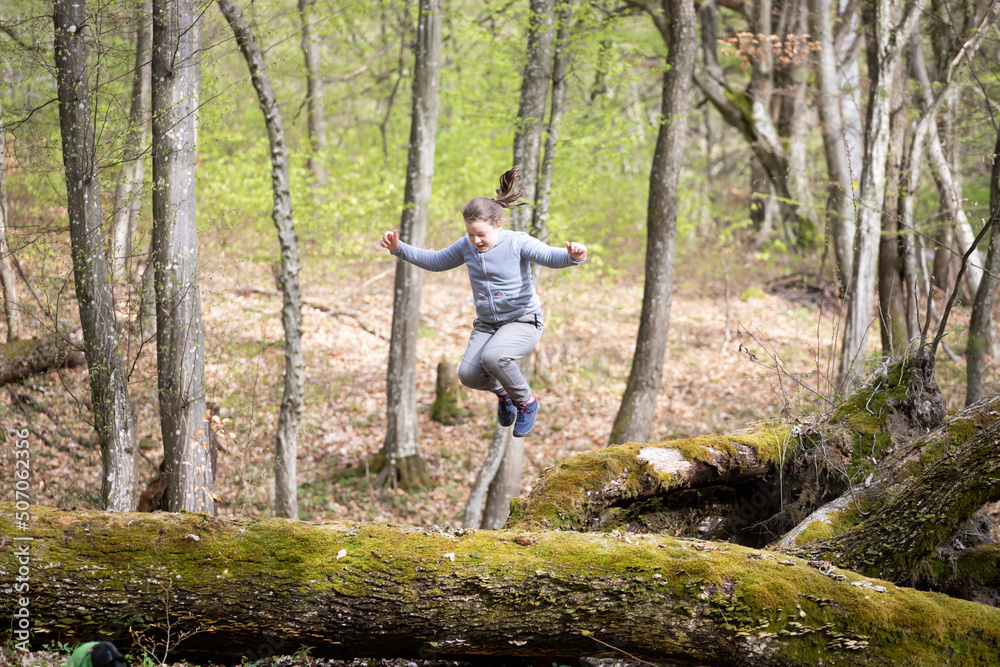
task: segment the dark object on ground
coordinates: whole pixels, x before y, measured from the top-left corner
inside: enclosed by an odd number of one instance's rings
[[[0,347],[0,385],[4,385],[34,374],[44,373],[57,368],[74,368],[86,365],[84,353],[74,348],[74,344],[79,342],[80,338],[78,333],[68,338],[59,334],[24,340],[16,340]]]

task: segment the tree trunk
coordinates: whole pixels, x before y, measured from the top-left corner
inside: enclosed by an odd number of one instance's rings
[[[552,84],[554,15],[555,0],[530,0],[529,7],[530,12],[526,62],[523,73],[517,124],[513,145],[513,163],[520,166],[519,184],[524,200],[532,205],[527,207],[516,207],[511,210],[510,226],[512,230],[529,232],[538,200],[536,188],[539,178],[543,124],[549,88]],[[508,517],[510,499],[521,493],[524,439],[512,437],[512,428],[496,425],[490,452],[504,452],[499,468],[490,481],[481,524],[482,528],[491,529],[500,527]],[[517,361],[521,373],[528,379],[532,376],[532,354]]]
[[[60,368],[74,368],[84,366],[87,362],[84,354],[77,351],[73,346],[80,341],[76,336],[68,340],[59,333],[41,338],[17,339],[0,347],[0,387],[34,374],[43,373]]]
[[[0,285],[4,306],[4,315],[7,332],[7,342],[9,343],[21,337],[20,314],[14,275],[10,260],[11,251],[8,242],[8,229],[9,223],[5,179],[6,149],[6,132],[3,121],[3,114],[2,101],[0,101]]]
[[[990,197],[990,216],[986,224],[991,225],[990,238],[986,261],[986,269],[973,303],[970,321],[968,342],[966,350],[967,387],[966,405],[970,405],[980,400],[986,395],[985,378],[985,351],[991,320],[994,299],[1000,273],[1000,242],[998,238],[997,227],[1000,222],[1000,132],[998,132],[994,153],[989,185]]]
[[[561,121],[564,109],[566,86],[566,74],[569,57],[568,37],[572,15],[572,0],[560,0],[557,7],[557,32],[554,45],[554,55],[552,69],[552,99],[546,133],[544,152],[530,227],[531,235],[548,244],[547,222],[549,210],[553,171]],[[532,265],[534,277],[537,282],[539,265]]]
[[[661,120],[650,176],[650,190],[647,215],[647,247],[643,304],[635,351],[628,383],[610,437],[611,444],[647,440],[652,426],[656,400],[659,390],[668,329],[672,294],[674,256],[677,225],[677,188],[687,137],[687,114],[692,73],[698,44],[693,3],[689,0],[663,0],[663,12],[670,17],[668,48],[669,69],[664,75]]]
[[[315,0],[299,0],[298,7],[302,22],[302,38],[301,42],[306,68],[308,120],[308,131],[310,146],[310,152],[308,156],[308,168],[313,177],[314,185],[326,185],[328,176],[325,167],[325,159],[327,144],[325,121],[323,82],[321,70],[321,54],[317,30],[317,22]]]
[[[312,525],[280,520],[212,519],[196,515],[71,513],[34,507],[30,542],[17,543],[0,556],[0,579],[7,588],[15,585],[20,550],[47,564],[49,576],[31,581],[32,644],[105,638],[129,649],[135,636],[162,641],[168,625],[175,645],[171,660],[238,662],[290,653],[309,645],[315,657],[399,656],[427,658],[494,655],[564,658],[622,652],[647,660],[742,665],[854,665],[859,664],[986,665],[999,637],[1000,611],[982,605],[891,586],[849,573],[839,582],[803,561],[729,545],[709,545],[667,537],[637,536],[632,540],[568,533],[442,532],[371,525]],[[14,531],[6,506],[0,524],[8,535]],[[15,611],[10,606],[0,613],[1,621],[13,625]]]
[[[283,392],[277,430],[275,461],[275,515],[293,519],[298,518],[296,460],[298,428],[302,410],[304,374],[302,344],[302,307],[299,280],[299,254],[290,193],[289,162],[281,113],[267,71],[262,52],[251,29],[246,23],[238,6],[231,0],[219,0],[219,7],[232,29],[249,68],[269,137],[273,196],[272,218],[277,229],[281,258],[281,267],[278,281],[283,300],[282,321],[285,334],[284,351],[285,362]]]
[[[940,193],[940,199],[948,216],[946,224],[954,224],[959,254],[963,254],[970,247],[975,236],[961,202],[961,193],[950,165],[942,147],[936,120],[932,115],[929,119],[928,140],[928,151],[935,181]],[[973,251],[965,273],[966,283],[970,293],[975,295],[982,278],[982,259],[978,251]],[[925,104],[929,107],[934,99],[922,58],[914,60],[918,64],[917,77],[922,87]],[[940,285],[944,290],[949,288],[944,285]]]
[[[840,106],[840,101],[844,93],[839,85],[839,78],[831,25],[831,0],[810,0],[810,9],[813,20],[812,32],[819,44],[817,71],[819,87],[817,103],[828,173],[827,196],[826,208],[830,242],[833,247],[841,294],[846,290],[852,273],[855,218],[853,183],[847,146],[845,139]]]
[[[894,69],[890,95],[891,99],[889,141],[886,159],[886,191],[884,198],[878,253],[878,279],[877,283],[879,326],[883,355],[889,358],[898,357],[909,343],[904,295],[903,265],[899,240],[900,232],[898,219],[900,198],[901,168],[906,131],[903,66]]]
[[[152,83],[153,213],[152,258],[155,274],[157,333],[157,385],[168,487],[168,505],[171,511],[187,510],[214,513],[213,479],[207,421],[204,370],[204,342],[199,289],[195,186],[198,92],[200,66],[196,17],[193,0],[153,0]]]
[[[516,129],[513,145],[513,164],[520,166],[519,186],[525,201],[532,203],[531,207],[518,207],[511,210],[510,227],[515,231],[529,231],[536,202],[536,185],[539,179],[542,133],[549,88],[552,83],[552,57],[554,10],[555,0],[530,0],[529,10],[530,14],[526,64],[523,73]]]
[[[112,258],[115,277],[130,277],[129,263],[132,255],[135,224],[139,214],[141,202],[140,194],[144,178],[144,141],[146,134],[146,120],[149,113],[150,73],[149,54],[151,41],[150,8],[149,0],[144,0],[135,6],[136,48],[130,109],[121,158],[122,163],[115,192],[112,229]]]
[[[358,524],[313,525],[285,520],[215,519],[196,514],[105,514],[34,507],[28,539],[0,553],[0,581],[7,590],[17,585],[19,555],[46,564],[47,576],[30,578],[31,645],[107,638],[126,651],[139,636],[148,644],[170,633],[172,660],[237,664],[312,647],[312,657],[390,657],[529,656],[547,659],[625,654],[659,662],[768,666],[885,664],[930,665],[984,665],[992,659],[1000,633],[1000,609],[873,581],[848,572],[840,582],[802,560],[725,544],[714,545],[649,535],[630,539],[569,533],[459,532]],[[23,536],[10,519],[15,509],[8,503],[0,517],[3,533]],[[15,626],[15,608],[9,604],[0,613],[2,623]]]
[[[443,360],[437,364],[437,372],[435,400],[430,409],[429,414],[430,419],[446,425],[460,424],[470,411],[465,407],[466,392],[458,377],[456,364]]]
[[[848,306],[839,371],[838,386],[843,391],[851,391],[864,361],[869,328],[872,320],[877,261],[886,182],[886,161],[890,135],[889,118],[893,77],[900,61],[900,49],[913,31],[925,0],[919,0],[906,6],[905,13],[897,26],[896,17],[901,14],[898,0],[878,0],[864,6],[864,22],[868,27],[868,59],[871,84],[865,127],[865,154],[859,193],[858,220],[851,283],[848,290]]]
[[[396,267],[393,318],[387,377],[387,434],[382,448],[386,469],[381,477],[407,489],[430,484],[419,442],[416,409],[416,383],[415,372],[417,337],[419,326],[419,306],[422,284],[422,270],[399,259]],[[401,240],[416,246],[424,246],[426,235],[429,203],[432,191],[438,110],[443,0],[420,0],[414,69],[412,113],[404,204],[399,227]]]
[[[128,395],[126,375],[117,341],[121,338],[116,330],[113,299],[105,257],[95,142],[91,114],[86,42],[83,27],[90,22],[83,4],[68,0],[56,0],[54,7],[55,50],[60,120],[74,280],[89,372],[89,382],[96,430],[101,449],[103,466],[101,501],[103,508],[115,511],[130,511],[136,508],[136,463],[137,453],[136,416]]]

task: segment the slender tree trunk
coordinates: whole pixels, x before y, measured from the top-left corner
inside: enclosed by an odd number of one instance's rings
[[[851,283],[848,292],[848,310],[844,328],[838,383],[841,390],[850,391],[863,363],[874,306],[874,290],[886,181],[886,164],[890,133],[889,120],[893,75],[900,62],[900,49],[914,28],[925,0],[919,0],[907,6],[905,18],[896,26],[895,16],[900,15],[899,0],[878,0],[864,6],[863,23],[867,26],[868,58],[871,84],[865,127],[865,151],[859,196],[860,200]]]
[[[20,315],[14,274],[10,260],[11,251],[8,242],[8,228],[9,224],[5,180],[6,146],[6,137],[3,116],[2,101],[0,101],[0,284],[4,305],[4,315],[7,332],[7,339],[8,343],[21,337]]]
[[[859,14],[857,3],[852,0],[839,0],[840,20],[849,27],[841,31],[839,40],[835,40],[835,48],[838,54],[838,74],[836,86],[842,92],[838,104],[843,122],[843,142],[847,151],[848,165],[853,182],[860,182],[864,159],[864,119],[862,111],[861,94],[863,87],[859,61],[857,43],[862,37]],[[856,217],[852,222],[852,227],[856,222]],[[853,235],[850,242],[853,248]],[[857,205],[855,199],[851,205]]]
[[[531,207],[518,207],[511,210],[511,228],[516,231],[529,231],[536,202],[536,185],[539,179],[539,171],[546,105],[552,80],[552,58],[554,11],[555,0],[530,0],[530,22],[527,51],[527,60],[523,73],[517,125],[513,146],[513,163],[520,166],[519,186],[522,191],[524,201],[532,203]]]
[[[698,45],[693,2],[689,0],[663,0],[664,14],[670,16],[668,51],[669,70],[664,74],[661,119],[650,175],[650,190],[647,215],[647,240],[644,297],[635,351],[628,383],[613,427],[610,440],[612,444],[647,440],[652,426],[656,400],[659,392],[670,314],[677,219],[677,189],[687,138],[687,116],[691,79]]]
[[[122,154],[122,164],[115,192],[112,229],[112,254],[115,276],[120,277],[129,273],[129,262],[132,255],[135,224],[139,214],[141,202],[140,192],[144,178],[144,141],[146,134],[146,121],[149,113],[150,73],[149,55],[151,42],[150,7],[149,0],[144,0],[135,6],[136,49],[130,110]]]
[[[382,451],[385,457],[384,479],[389,479],[405,488],[422,486],[430,483],[419,442],[416,408],[416,383],[415,372],[419,311],[422,283],[422,270],[399,259],[396,267],[393,318],[387,377],[387,432]],[[412,112],[404,203],[399,229],[402,240],[417,247],[425,243],[429,203],[432,191],[438,110],[443,0],[420,0],[412,95]]]
[[[986,395],[985,366],[985,351],[991,319],[994,299],[1000,273],[1000,241],[998,237],[997,227],[1000,222],[1000,132],[998,132],[994,150],[993,161],[990,178],[990,216],[987,224],[992,226],[986,261],[986,269],[973,303],[969,328],[969,337],[966,353],[967,382],[966,405],[970,405],[980,400]]]
[[[855,220],[853,185],[840,105],[843,93],[839,84],[836,52],[834,47],[831,23],[831,0],[810,0],[810,8],[813,21],[812,33],[819,44],[817,71],[819,87],[817,103],[828,173],[827,198],[827,224],[836,262],[841,293],[846,290],[852,273]]]
[[[552,69],[552,97],[546,133],[544,152],[535,200],[530,228],[531,235],[547,243],[548,239],[547,221],[549,210],[553,171],[561,121],[564,109],[566,86],[566,74],[569,55],[569,46],[568,42],[570,23],[572,16],[572,0],[558,0],[556,11],[557,31],[554,46],[554,55]],[[537,269],[539,265],[533,265],[533,271]]]
[[[273,197],[272,218],[277,229],[281,256],[281,272],[278,280],[283,297],[282,322],[285,333],[284,351],[285,361],[283,393],[277,429],[275,463],[275,516],[298,519],[296,460],[298,429],[302,410],[304,374],[302,344],[302,309],[299,279],[299,257],[290,191],[289,160],[280,108],[268,75],[262,52],[252,30],[245,21],[239,7],[231,0],[219,0],[220,10],[232,29],[249,68],[269,137]]]
[[[155,273],[157,336],[157,378],[162,436],[168,483],[167,501],[170,511],[190,510],[214,514],[213,473],[208,431],[212,424],[207,420],[204,371],[204,340],[199,289],[195,186],[198,92],[200,65],[194,0],[153,0],[152,84],[153,212],[152,256]]]
[[[878,273],[877,293],[881,343],[883,354],[888,357],[898,356],[908,342],[906,323],[902,258],[900,254],[898,217],[900,196],[901,167],[906,130],[905,106],[903,85],[904,79],[903,66],[894,69],[890,96],[892,103],[886,170],[886,187],[881,224],[882,230],[879,240]]]
[[[796,203],[797,218],[790,222],[796,244],[803,249],[813,249],[819,238],[819,223],[812,191],[811,174],[807,144],[814,125],[807,100],[807,92],[809,88],[808,53],[807,47],[809,30],[807,26],[808,13],[806,0],[787,0],[782,9],[782,18],[776,31],[778,40],[775,45],[780,51],[779,64],[774,74],[783,94],[777,98],[778,116],[777,127],[782,144],[787,146],[788,175],[790,191]]]
[[[315,0],[299,0],[298,6],[302,22],[302,35],[301,46],[303,51],[306,69],[307,87],[308,131],[310,146],[308,165],[315,185],[325,185],[328,178],[324,163],[327,145],[324,101],[323,80],[321,69],[321,51],[317,31],[317,21]]]
[[[527,59],[523,73],[517,125],[513,146],[513,163],[521,167],[519,181],[524,200],[533,205],[511,209],[510,227],[515,231],[531,231],[531,224],[538,201],[536,186],[539,180],[541,144],[548,91],[552,84],[554,16],[555,0],[529,0],[530,23],[527,48]],[[496,528],[503,524],[509,513],[509,501],[521,493],[524,439],[512,437],[512,429],[496,425],[491,449],[503,450],[504,454],[499,470],[490,483],[481,524],[482,528]],[[528,355],[517,363],[526,379],[532,376],[532,356]]]
[[[90,22],[83,3],[72,0],[56,0],[53,13],[55,34],[54,45],[63,154],[74,278],[88,366],[92,406],[103,463],[101,498],[103,508],[115,511],[130,511],[136,508],[136,459],[137,455],[136,418],[127,390],[127,379],[120,355],[111,290],[105,256],[95,142],[92,122],[85,36]]]

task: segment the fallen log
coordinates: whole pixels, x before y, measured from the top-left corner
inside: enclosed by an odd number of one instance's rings
[[[74,348],[73,344],[81,340],[78,334],[68,340],[59,333],[43,337],[12,341],[0,347],[0,386],[15,382],[29,376],[60,368],[74,368],[86,365],[86,360],[83,352]]]
[[[27,609],[33,647],[57,640],[70,643],[106,638],[129,650],[134,640],[161,641],[169,630],[175,647],[169,658],[232,663],[313,646],[312,655],[329,657],[519,655],[552,658],[629,653],[641,659],[723,665],[985,665],[995,658],[1000,639],[1000,609],[905,588],[759,550],[658,536],[561,532],[463,531],[348,523],[318,525],[283,519],[222,519],[200,514],[138,514],[32,508],[30,528],[15,526],[13,505],[0,507],[0,590],[13,602],[0,609],[0,623],[17,631],[20,609]]]
[[[943,421],[945,405],[933,377],[933,359],[920,355],[884,367],[869,383],[825,416],[791,423],[762,422],[734,433],[652,443],[627,443],[572,456],[545,471],[527,498],[514,500],[506,528],[582,530],[653,530],[678,535],[692,535],[707,518],[717,520],[719,537],[756,547],[770,543],[824,505],[865,480],[880,460],[905,449],[917,438]]]

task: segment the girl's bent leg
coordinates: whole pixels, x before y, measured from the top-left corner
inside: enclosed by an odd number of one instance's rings
[[[463,385],[473,389],[488,391],[498,395],[503,392],[503,388],[498,380],[489,374],[483,367],[481,358],[483,349],[491,339],[494,330],[481,325],[477,322],[474,329],[470,335],[469,343],[458,369],[458,376]]]
[[[530,353],[539,342],[542,332],[542,326],[533,322],[514,321],[503,325],[492,335],[482,348],[480,353],[482,368],[491,376],[497,379],[516,404],[523,405],[531,401],[532,393],[516,362],[516,361]]]

